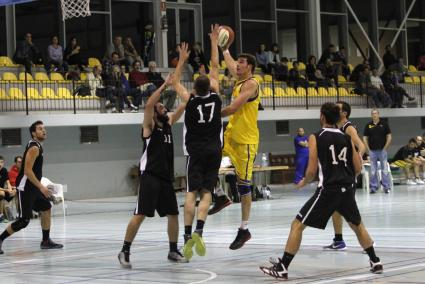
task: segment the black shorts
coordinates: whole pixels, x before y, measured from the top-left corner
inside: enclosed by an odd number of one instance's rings
[[[213,192],[215,187],[217,183],[217,179],[221,162],[221,151],[215,153],[201,153],[193,155],[188,155],[186,165],[187,189],[188,192],[192,192],[199,191],[204,189]]]
[[[158,212],[159,216],[163,217],[167,215],[179,215],[178,206],[176,196],[172,182],[160,178],[148,173],[144,172],[140,177],[140,184],[138,196],[138,202],[134,211],[134,215],[144,215],[148,217],[154,217],[155,213],[155,209]]]
[[[18,196],[20,204],[19,213],[19,217],[25,219],[31,219],[33,211],[40,212],[49,210],[52,206],[50,201],[44,196],[38,188],[30,187],[26,185],[24,191],[18,190]]]
[[[308,226],[321,229],[325,229],[329,219],[336,210],[344,217],[346,221],[358,226],[361,222],[361,218],[355,198],[355,189],[351,186],[347,187],[329,188],[318,188],[314,194],[305,204],[297,215],[296,217],[299,221]]]
[[[0,196],[0,201],[3,200],[7,200],[5,201],[9,202],[16,196],[12,196],[8,193],[10,192],[4,191],[4,197],[2,196]]]

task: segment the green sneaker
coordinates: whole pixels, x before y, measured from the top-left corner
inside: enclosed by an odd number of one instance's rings
[[[195,244],[194,240],[191,238],[189,239],[188,239],[183,248],[183,254],[186,259],[189,260],[193,257],[193,251],[192,249]]]
[[[204,242],[202,236],[200,236],[197,232],[193,232],[195,233],[192,233],[192,240],[194,241],[195,245],[195,249],[196,253],[200,256],[205,256],[206,252],[206,247]]]

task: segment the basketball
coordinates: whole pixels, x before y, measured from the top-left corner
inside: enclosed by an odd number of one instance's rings
[[[234,32],[231,27],[227,26],[220,26],[219,31],[218,41],[218,45],[223,49],[227,49],[232,43],[234,39]]]

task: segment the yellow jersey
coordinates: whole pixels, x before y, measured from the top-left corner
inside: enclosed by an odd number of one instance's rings
[[[234,114],[230,116],[229,122],[226,128],[226,136],[230,138],[234,141],[241,144],[259,144],[259,132],[257,124],[258,114],[258,109],[260,101],[259,82],[253,77],[244,80],[237,81],[234,87],[232,95],[232,99],[236,99],[240,94],[242,88],[245,82],[249,80],[254,80],[257,84],[257,93],[256,97],[250,99],[238,110]]]

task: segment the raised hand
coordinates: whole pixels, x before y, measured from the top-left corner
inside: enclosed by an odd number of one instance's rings
[[[213,44],[217,45],[218,43],[219,29],[219,25],[217,24],[213,24],[215,25],[211,25],[211,33],[209,33],[210,38],[211,42],[211,44]]]
[[[173,73],[169,73],[166,78],[164,82],[165,82],[166,86],[168,86],[172,85],[174,77],[174,74]]]
[[[189,44],[185,42],[183,42],[179,45],[178,49],[179,55],[179,59],[182,59],[184,61],[188,60],[190,53],[189,48]]]

